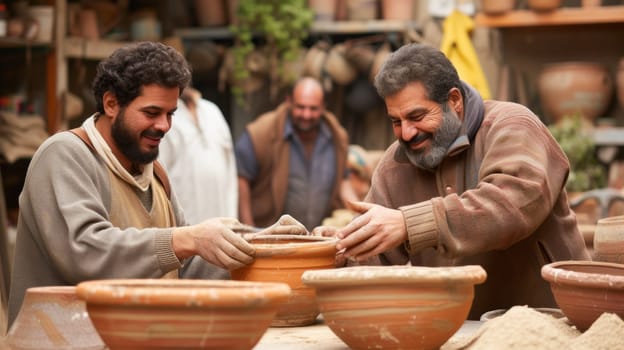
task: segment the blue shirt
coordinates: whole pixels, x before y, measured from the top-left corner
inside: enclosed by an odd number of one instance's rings
[[[331,196],[336,177],[336,153],[330,128],[322,120],[319,131],[310,160],[306,159],[303,145],[293,128],[291,120],[287,117],[283,137],[289,144],[289,172],[287,196],[283,214],[288,214],[303,224],[309,231],[321,224],[323,219],[331,213]],[[235,152],[239,176],[246,178],[252,184],[258,174],[259,168],[250,137],[246,130],[240,137],[235,146]]]

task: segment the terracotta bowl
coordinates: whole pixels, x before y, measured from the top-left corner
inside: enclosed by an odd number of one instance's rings
[[[159,279],[122,279],[112,280],[87,281],[77,285],[77,295],[86,302],[86,308],[95,328],[109,349],[252,349],[267,329],[277,310],[277,306],[285,300],[290,293],[289,287],[281,283],[258,283],[234,281]]]
[[[394,349],[403,348],[426,349],[437,349],[443,344],[460,328],[467,317],[474,297],[474,285],[484,282],[486,278],[486,271],[478,265],[454,267],[378,266],[356,266],[332,270],[308,271],[303,274],[302,279],[304,283],[315,288],[320,309],[326,323],[335,334],[353,349]]]
[[[335,267],[336,245],[337,241],[335,238],[314,236],[280,235],[260,235],[249,241],[256,249],[255,261],[243,268],[231,271],[232,279],[237,280],[287,283],[292,291],[289,300],[280,306],[276,316],[271,325],[279,327],[296,326],[302,326],[314,323],[319,313],[318,307],[316,302],[314,289],[303,284],[301,280],[302,274],[307,270],[330,269]]]
[[[84,301],[77,296],[75,286],[46,286],[44,287],[35,287],[27,289],[21,308],[7,335],[6,342],[8,349],[67,349],[104,350],[106,347],[97,332],[88,316]],[[4,349],[1,343],[0,349]]]
[[[541,272],[544,279],[549,282],[556,302],[568,319],[581,331],[588,329],[597,318],[604,312],[616,313],[620,318],[624,318],[624,264],[590,261],[561,261],[544,265]]]

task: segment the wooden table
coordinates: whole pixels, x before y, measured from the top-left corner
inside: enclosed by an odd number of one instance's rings
[[[290,350],[294,349],[301,350],[316,350],[320,349],[327,350],[347,350],[350,348],[343,342],[323,323],[322,319],[319,319],[316,324],[302,327],[270,327],[253,350]],[[482,321],[471,321],[469,320],[464,322],[461,328],[448,340],[446,344],[456,343],[472,335],[483,323]]]

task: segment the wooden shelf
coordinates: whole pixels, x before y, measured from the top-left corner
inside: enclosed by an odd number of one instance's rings
[[[44,42],[30,41],[19,38],[3,37],[0,40],[0,48],[5,48],[9,49],[20,48],[34,47],[41,48],[52,48],[53,44],[48,42]]]
[[[386,20],[370,20],[368,21],[340,21],[314,22],[310,31],[311,34],[347,34],[370,33],[402,32],[411,28],[416,28],[416,21]]]
[[[310,35],[321,34],[349,34],[372,33],[402,32],[412,28],[416,28],[416,21],[386,20],[370,20],[368,21],[318,21],[313,23],[310,29]],[[194,28],[181,28],[175,30],[175,35],[187,40],[216,39],[231,39],[233,34],[228,27],[196,27]]]
[[[541,13],[531,10],[518,10],[499,15],[488,15],[481,13],[477,14],[475,20],[477,25],[482,26],[500,28],[520,27],[543,26],[580,25],[607,23],[624,23],[624,5],[616,6],[581,7],[571,8],[564,7],[554,11]]]

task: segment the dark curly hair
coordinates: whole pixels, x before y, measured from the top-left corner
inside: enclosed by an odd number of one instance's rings
[[[374,84],[379,95],[383,98],[394,95],[410,83],[419,82],[423,84],[430,99],[440,104],[447,102],[450,89],[454,87],[458,88],[465,100],[465,92],[455,67],[440,50],[430,46],[415,43],[402,46],[390,55],[381,67],[379,72],[375,78]]]
[[[97,67],[97,71],[92,86],[98,112],[104,113],[103,104],[103,96],[105,92],[110,91],[115,95],[121,107],[125,107],[141,93],[141,89],[144,85],[157,84],[168,88],[179,87],[181,92],[189,85],[191,78],[191,73],[189,65],[183,56],[173,48],[158,42],[139,42],[115,50],[110,57],[100,62]]]

